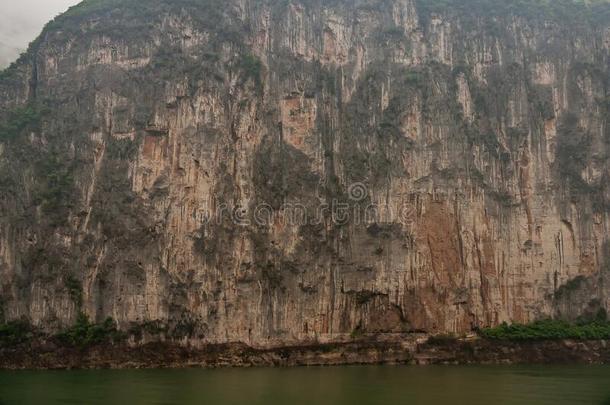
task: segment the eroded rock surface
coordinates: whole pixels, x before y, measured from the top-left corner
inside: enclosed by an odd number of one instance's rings
[[[239,0],[187,2],[154,0],[141,4],[96,1],[79,6],[49,25],[23,58],[0,77],[0,306],[4,320],[24,318],[51,332],[72,324],[81,310],[93,320],[115,319],[121,328],[154,322],[167,326],[167,336],[193,343],[242,342],[256,346],[342,341],[360,333],[463,332],[504,322],[525,322],[550,316],[573,318],[607,309],[610,303],[610,165],[609,20],[561,19],[503,12],[474,16],[449,7],[438,14],[408,0],[368,1],[301,1]],[[348,207],[349,221],[337,219],[337,207]]]

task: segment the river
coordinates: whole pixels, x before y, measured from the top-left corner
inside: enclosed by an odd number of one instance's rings
[[[316,404],[453,404],[483,405],[566,404],[591,404],[610,405],[610,366],[395,366],[346,367],[273,369],[269,368],[240,369],[126,370],[66,371],[0,371],[0,404],[209,404],[213,405],[234,404],[263,404],[267,405]]]

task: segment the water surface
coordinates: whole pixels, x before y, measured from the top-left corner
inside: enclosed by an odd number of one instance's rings
[[[363,367],[349,367],[272,369],[268,368],[204,370],[200,369],[168,370],[0,372],[0,404],[213,404],[263,404],[267,405],[316,404],[453,404],[483,405],[496,404],[547,404],[551,405],[572,404],[591,404],[610,405],[610,367],[603,366],[571,367],[539,366],[457,366],[437,367],[367,366]]]

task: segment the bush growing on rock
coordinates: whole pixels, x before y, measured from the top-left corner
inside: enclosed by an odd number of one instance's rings
[[[484,338],[495,340],[525,341],[532,340],[558,340],[565,339],[588,340],[597,340],[610,339],[610,321],[599,319],[588,322],[584,322],[573,324],[568,322],[557,320],[540,320],[527,325],[521,324],[515,324],[509,325],[504,323],[497,327],[483,329],[478,332]]]
[[[0,324],[0,347],[9,347],[17,345],[29,341],[32,337],[32,329],[31,325],[27,322],[22,320],[12,321],[5,324]]]
[[[118,341],[123,339],[124,335],[117,330],[116,324],[112,318],[107,318],[103,323],[99,324],[91,323],[87,315],[80,313],[75,324],[70,328],[62,332],[56,336],[61,343],[67,346],[82,347]]]

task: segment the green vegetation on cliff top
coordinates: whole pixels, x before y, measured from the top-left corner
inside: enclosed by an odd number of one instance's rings
[[[468,16],[489,16],[494,17],[514,15],[532,19],[547,21],[559,21],[566,25],[581,22],[591,23],[595,22],[605,24],[610,20],[610,0],[414,0],[423,24],[431,13],[444,14],[460,14]],[[164,11],[177,7],[199,9],[202,13],[190,13],[195,20],[203,18],[210,27],[222,22],[221,14],[226,5],[225,0],[84,0],[47,24],[40,36],[30,44],[27,52],[21,55],[18,62],[28,60],[36,51],[42,40],[50,30],[79,30],[79,25],[73,21],[94,14],[120,9],[119,14],[135,16],[160,15]],[[294,2],[309,6],[326,6],[331,7],[356,2],[360,9],[384,10],[388,9],[388,0],[379,0],[370,4],[359,3],[354,0],[258,0],[262,3],[283,6]],[[15,74],[18,63],[14,63],[9,67],[0,71],[0,81],[10,78]]]
[[[554,20],[574,21],[579,18],[590,19],[602,22],[607,22],[606,18],[610,15],[610,2],[605,0],[481,0],[416,0],[418,11],[428,13],[445,13],[449,11],[461,13],[492,16],[512,15]]]
[[[564,19],[569,22],[579,17],[593,18],[601,22],[610,15],[610,0],[415,0],[419,13],[432,13],[462,12],[467,14],[498,15],[512,14],[528,17],[541,17],[547,19]],[[227,3],[221,0],[85,0],[73,7],[58,18],[79,16],[115,8],[143,10],[141,9],[163,3],[181,6],[222,6]],[[300,3],[306,5],[325,5],[329,6],[357,2],[352,0],[258,0],[262,3],[285,5],[292,3]],[[387,1],[377,1],[367,5],[357,4],[361,8],[367,8],[371,9],[387,7]]]

